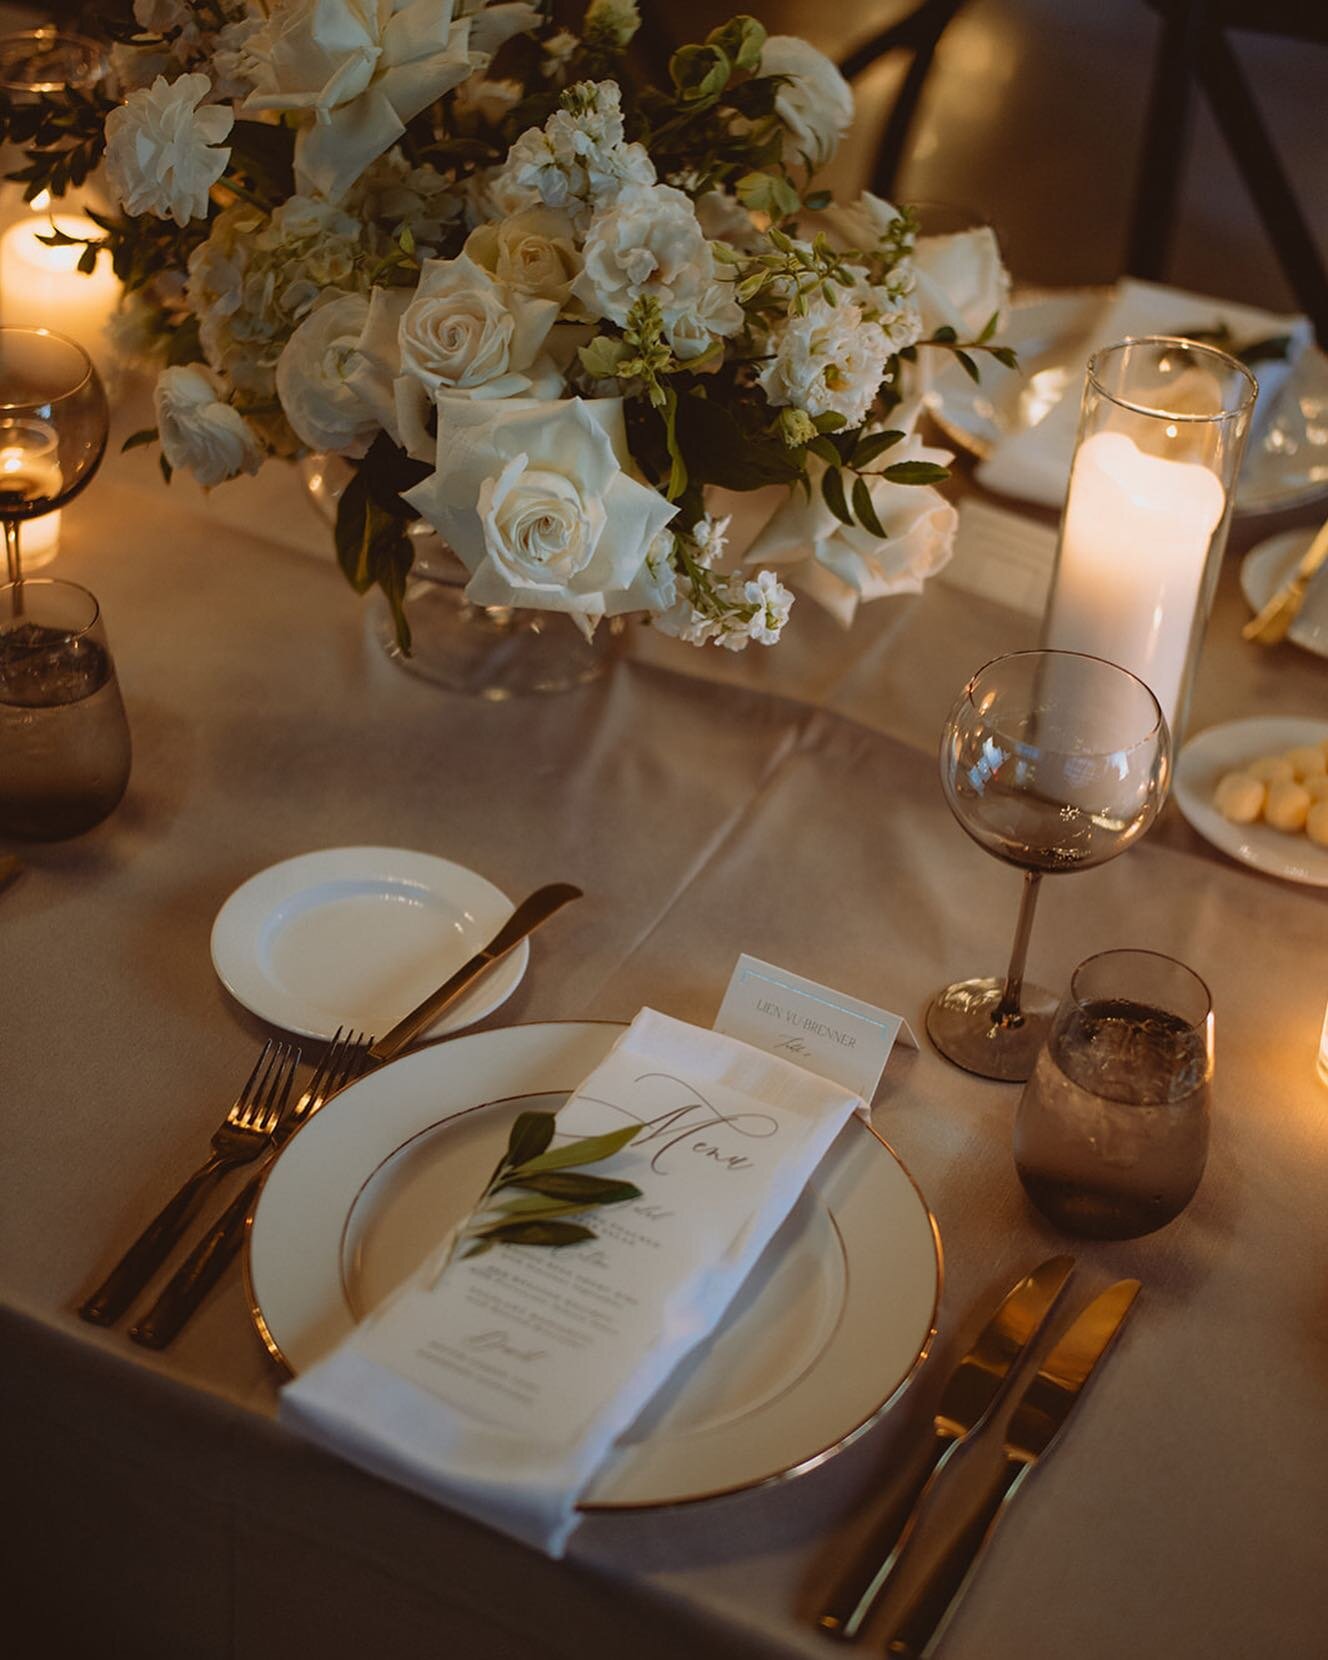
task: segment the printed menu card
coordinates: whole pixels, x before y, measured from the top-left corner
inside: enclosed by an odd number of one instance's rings
[[[851,1113],[866,1110],[855,1092],[748,1045],[646,1009],[557,1115],[555,1149],[637,1125],[636,1136],[594,1173],[635,1184],[641,1197],[576,1215],[596,1237],[564,1248],[500,1243],[472,1256],[449,1241],[334,1353],[282,1391],[282,1419],[352,1461],[560,1556],[575,1523],[575,1503],[607,1453],[687,1353],[713,1329]]]

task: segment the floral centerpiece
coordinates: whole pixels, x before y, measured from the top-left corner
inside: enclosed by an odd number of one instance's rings
[[[990,232],[928,240],[911,212],[868,195],[840,208],[814,182],[853,120],[853,96],[833,64],[811,46],[741,15],[670,58],[666,88],[634,74],[635,0],[591,0],[574,33],[525,0],[134,0],[132,14],[98,13],[114,42],[108,86],[5,112],[3,135],[28,146],[27,191],[77,189],[100,161],[116,211],[100,215],[84,261],[108,247],[127,294],[116,328],[121,349],[156,366],[156,427],[129,442],[160,442],[163,471],[186,468],[206,487],[306,451],[336,451],[357,469],[338,506],[337,555],[354,588],[385,592],[404,640],[411,520],[426,519],[465,562],[474,603],[566,611],[588,635],[605,616],[638,611],[683,640],[735,648],[780,638],[796,584],[849,620],[860,600],[916,588],[949,557],[955,514],[936,490],[951,457],[925,447],[914,431],[925,353],[952,353],[975,378],[981,352],[1012,359],[995,340],[1008,285]],[[726,520],[707,510],[708,490],[784,489],[740,570],[725,569]]]

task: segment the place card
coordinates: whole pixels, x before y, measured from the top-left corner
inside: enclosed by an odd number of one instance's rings
[[[735,967],[713,1028],[850,1088],[870,1103],[896,1040],[917,1049],[916,1038],[902,1017],[743,953]]]

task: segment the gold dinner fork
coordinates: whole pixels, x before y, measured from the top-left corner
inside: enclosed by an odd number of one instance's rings
[[[268,1040],[240,1093],[213,1135],[210,1155],[136,1239],[96,1291],[79,1308],[80,1317],[94,1324],[111,1325],[118,1319],[164,1261],[189,1224],[204,1196],[224,1173],[254,1160],[269,1146],[287,1100],[300,1055],[299,1048]]]
[[[241,1247],[250,1214],[262,1186],[265,1170],[260,1170],[246,1185],[169,1280],[151,1310],[128,1331],[130,1338],[145,1346],[159,1350],[170,1343],[196,1311]],[[307,1086],[289,1112],[283,1113],[272,1136],[269,1162],[299,1126],[321,1108],[326,1101],[364,1072],[374,1038],[340,1028]]]

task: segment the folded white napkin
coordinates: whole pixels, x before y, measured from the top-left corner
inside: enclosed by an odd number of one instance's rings
[[[1291,340],[1285,359],[1263,359],[1253,367],[1260,389],[1252,435],[1265,423],[1296,360],[1312,338],[1311,326],[1304,316],[1271,314],[1256,308],[1125,278],[1104,305],[1082,345],[1082,369],[1095,351],[1131,336],[1229,329],[1237,349],[1284,334]],[[1058,508],[1064,501],[1077,431],[1083,386],[1082,372],[1069,378],[1065,392],[1037,425],[1002,441],[976,471],[979,481],[991,490]]]
[[[593,1173],[634,1182],[643,1198],[585,1214],[597,1239],[557,1249],[501,1244],[478,1256],[445,1262],[447,1245],[325,1360],[282,1390],[281,1418],[348,1460],[450,1506],[558,1556],[576,1523],[575,1504],[610,1449],[689,1351],[713,1329],[851,1113],[867,1109],[853,1092],[746,1044],[645,1009],[559,1114],[555,1144],[640,1123],[645,1127],[627,1148],[593,1167]]]

